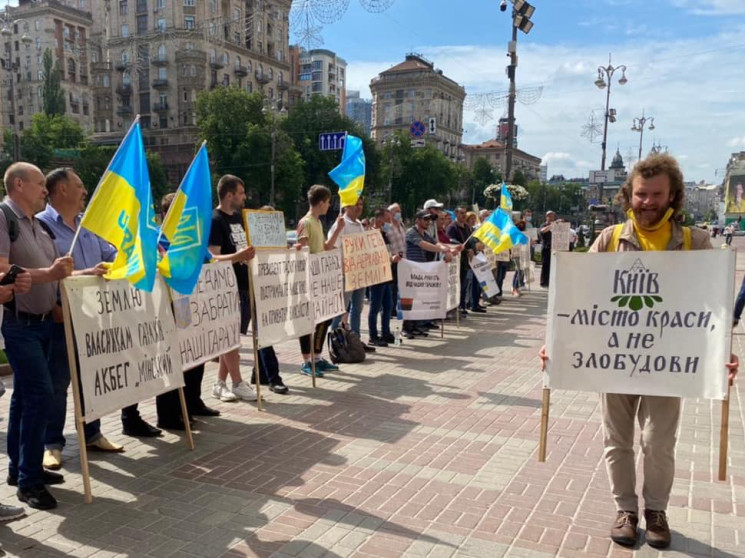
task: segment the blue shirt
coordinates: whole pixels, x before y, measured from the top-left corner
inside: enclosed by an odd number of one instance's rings
[[[112,245],[86,229],[82,229],[73,250],[74,270],[81,270],[91,268],[102,262],[111,262],[115,259],[117,251]],[[54,242],[60,254],[64,256],[68,253],[76,231],[64,222],[62,216],[48,203],[45,210],[37,214],[36,218],[45,223],[55,236]],[[75,221],[78,227],[82,217],[82,215],[77,215]]]

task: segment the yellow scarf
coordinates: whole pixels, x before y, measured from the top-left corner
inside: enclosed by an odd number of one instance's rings
[[[627,212],[627,217],[633,222],[636,235],[643,251],[664,251],[667,247],[670,241],[672,233],[672,226],[669,221],[675,211],[670,207],[661,220],[655,225],[651,227],[642,227],[636,220],[633,212],[630,208]]]

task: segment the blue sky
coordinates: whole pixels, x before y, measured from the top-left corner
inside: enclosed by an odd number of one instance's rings
[[[625,159],[637,157],[639,134],[630,130],[634,116],[654,116],[656,129],[644,133],[643,154],[656,142],[680,159],[688,180],[718,182],[731,152],[745,150],[745,71],[745,0],[533,0],[535,26],[528,36],[519,34],[518,87],[543,86],[542,96],[534,105],[517,104],[516,116],[519,127],[519,147],[546,160],[550,175],[587,176],[588,170],[600,168],[601,146],[580,136],[592,113],[602,123],[606,93],[594,87],[598,65],[608,65],[608,52],[612,52],[614,65],[627,64],[629,82],[623,87],[614,82],[610,105],[618,111],[618,122],[609,126],[609,161],[617,147]],[[361,89],[363,97],[370,97],[368,83],[376,74],[403,60],[405,52],[419,52],[472,93],[464,118],[465,142],[474,143],[493,137],[496,121],[506,109],[494,106],[492,121],[482,124],[473,113],[479,92],[502,92],[509,86],[504,73],[506,44],[510,33],[509,13],[499,12],[499,0],[398,0],[385,12],[371,13],[362,8],[359,0],[349,0],[348,10],[339,22],[322,26],[323,47],[335,51],[348,61],[348,89]]]

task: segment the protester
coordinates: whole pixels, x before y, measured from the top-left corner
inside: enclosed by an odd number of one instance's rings
[[[44,485],[64,482],[63,475],[43,470],[44,439],[49,408],[53,401],[55,354],[53,310],[56,318],[58,282],[73,272],[73,259],[69,256],[60,257],[53,241],[33,215],[44,209],[46,196],[45,177],[37,167],[29,163],[19,162],[11,165],[5,172],[4,183],[7,196],[5,202],[17,223],[17,237],[14,241],[10,239],[8,218],[3,210],[0,214],[0,272],[8,273],[12,265],[20,266],[24,270],[16,276],[14,299],[7,303],[2,326],[8,360],[14,371],[15,383],[11,399],[7,439],[9,462],[7,482],[12,486],[18,486],[17,499],[36,509],[51,509],[57,507],[57,501]]]
[[[541,252],[541,269],[540,286],[547,289],[549,285],[551,257],[552,225],[556,220],[556,215],[554,211],[549,210],[546,214],[546,221],[539,230],[539,241],[542,247]]]
[[[512,260],[514,264],[515,270],[513,277],[512,291],[512,295],[517,297],[521,296],[520,289],[524,284],[524,273],[521,267],[521,262],[519,257],[519,253],[517,249],[513,249],[511,253]],[[524,219],[520,219],[516,222],[516,226],[519,230],[524,232],[526,229],[526,222]]]
[[[49,197],[47,207],[35,217],[49,231],[60,254],[69,253],[85,207],[87,192],[81,180],[72,168],[57,168],[46,175],[46,187]],[[63,323],[54,323],[55,363],[53,370],[53,401],[50,406],[46,429],[43,467],[57,471],[62,465],[62,451],[66,441],[63,433],[67,409],[67,395],[70,382],[70,372]],[[75,270],[87,275],[102,275],[106,273],[104,262],[113,262],[117,250],[110,244],[89,231],[82,228],[72,254]],[[84,425],[85,442],[90,450],[119,453],[124,451],[124,447],[111,441],[101,434],[99,419]],[[129,415],[138,414],[136,406],[134,410],[129,410]]]
[[[333,250],[337,239],[346,227],[346,217],[340,214],[336,221],[334,230],[326,241],[324,238],[322,225],[319,218],[327,213],[331,203],[331,193],[327,186],[321,185],[312,185],[307,194],[310,210],[299,222],[297,231],[298,237],[297,250],[307,246],[311,254],[315,254],[328,250]],[[327,320],[316,324],[312,341],[310,335],[300,337],[300,345],[303,358],[301,372],[306,375],[313,375],[311,356],[311,340],[313,343],[313,349],[315,364],[315,375],[322,378],[325,372],[338,371],[339,367],[324,359],[322,355],[327,333],[331,320]]]
[[[431,217],[428,226],[427,232],[430,237],[437,239],[437,217],[443,212],[444,204],[439,202],[435,199],[427,199],[423,205],[423,210],[428,212]]]
[[[245,186],[241,179],[232,175],[225,175],[218,181],[217,190],[219,203],[213,214],[209,243],[209,250],[216,261],[232,261],[240,300],[241,322],[240,332],[247,335],[251,316],[249,293],[249,273],[248,262],[255,256],[255,249],[248,245],[241,212],[246,201]],[[220,356],[217,382],[213,385],[212,396],[217,399],[228,402],[240,399],[250,401],[257,401],[257,395],[253,386],[243,380],[240,371],[240,349],[236,348]],[[232,389],[227,389],[226,380],[229,374],[232,381]]]
[[[387,208],[391,213],[390,229],[385,233],[390,245],[391,255],[398,254],[401,260],[405,256],[406,250],[406,228],[403,222],[400,204],[394,203]],[[391,286],[393,305],[391,312],[391,317],[396,319],[399,300],[398,291],[398,262],[391,262],[391,268],[393,280]]]
[[[391,284],[392,280],[370,286],[370,305],[368,317],[369,344],[373,346],[386,347],[389,343],[393,343],[395,339],[390,330],[390,322],[393,303]],[[375,211],[372,229],[380,231],[389,253],[391,265],[397,264],[402,257],[397,253],[393,253],[386,233],[391,230],[391,213],[386,209],[379,209]],[[381,314],[381,336],[378,337],[377,318]]]
[[[731,224],[726,227],[725,228],[725,240],[727,245],[731,245],[734,233],[734,226]]]
[[[455,210],[456,220],[447,228],[446,232],[451,243],[465,245],[471,236],[472,230],[468,225],[466,221],[467,215],[467,210],[463,207],[459,207]],[[460,296],[459,305],[461,316],[467,315],[466,306],[466,301],[469,283],[468,276],[470,268],[468,263],[470,259],[474,254],[473,249],[468,249],[464,255],[460,258]]]
[[[339,227],[339,219],[334,223],[330,229],[328,235],[328,239],[330,242],[333,236],[334,242],[330,245],[331,249],[335,247],[339,236],[362,233],[365,229],[359,219],[362,214],[364,205],[364,200],[361,195],[355,204],[342,208],[345,225],[337,236],[336,231]],[[350,330],[360,335],[361,315],[364,304],[365,288],[361,288],[351,291],[345,291],[344,296],[344,302],[345,306],[348,310],[347,315],[347,322]],[[336,329],[345,317],[337,317],[332,321],[331,328]],[[374,348],[365,344],[365,350],[369,352],[375,352]]]
[[[636,465],[634,451],[634,421],[639,420],[644,474],[643,493],[647,543],[654,548],[663,549],[670,545],[671,539],[666,512],[675,474],[675,446],[681,406],[681,398],[607,393],[601,395],[605,458],[612,493],[618,511],[610,534],[612,541],[625,546],[634,546],[638,538],[638,497],[636,491]],[[707,232],[690,226],[690,241],[686,240],[687,232],[673,216],[683,210],[685,190],[683,176],[675,159],[666,154],[654,154],[636,164],[617,197],[629,217],[625,224],[605,228],[591,247],[590,252],[654,250],[708,249],[712,247]],[[738,371],[738,358],[734,354],[727,366],[731,382]],[[542,349],[541,356],[544,362],[550,357]]]

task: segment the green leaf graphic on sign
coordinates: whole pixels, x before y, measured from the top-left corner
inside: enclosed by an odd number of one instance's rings
[[[662,297],[656,295],[652,295],[651,298],[656,302],[661,302],[663,301]]]
[[[642,296],[632,296],[629,303],[629,308],[632,310],[636,311],[640,310],[643,306]]]
[[[616,302],[622,298],[622,295],[615,295],[617,296],[613,296],[610,301],[612,302]]]
[[[651,296],[644,296],[643,298],[644,302],[647,307],[651,308],[654,306],[654,302]]]
[[[630,297],[628,296],[622,296],[618,302],[618,306],[621,307],[625,307],[627,304]]]

